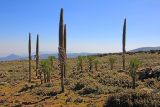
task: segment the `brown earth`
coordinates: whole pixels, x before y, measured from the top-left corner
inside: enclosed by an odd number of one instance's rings
[[[83,65],[84,69],[83,71],[76,71],[76,65],[77,59],[67,59],[67,77],[65,81],[65,93],[59,93],[60,87],[60,78],[58,66],[56,61],[53,62],[54,68],[52,74],[50,83],[40,84],[40,80],[35,76],[35,61],[32,61],[32,83],[28,83],[28,61],[8,61],[0,62],[0,106],[29,107],[44,107],[42,106],[49,107],[77,107],[75,106],[82,107],[102,107],[107,96],[116,93],[122,92],[131,88],[131,83],[132,79],[127,72],[119,72],[122,67],[122,59],[121,55],[113,55],[117,60],[114,66],[113,70],[110,70],[109,63],[108,59],[111,55],[110,56],[98,57],[97,58],[100,62],[97,72],[93,68],[93,72],[88,70],[88,64],[86,60],[85,60]],[[133,55],[126,55],[126,66],[128,70],[129,60],[134,57],[138,58],[142,63],[141,68],[140,66],[139,71],[148,67],[150,67],[153,69],[160,70],[160,55],[155,53],[154,54],[142,53],[137,53]],[[155,93],[159,95],[160,91],[160,81],[156,78],[152,78],[150,79],[146,79],[143,81],[137,79],[137,84],[136,91],[145,91],[148,93]]]

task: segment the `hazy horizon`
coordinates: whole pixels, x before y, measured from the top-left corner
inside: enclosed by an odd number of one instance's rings
[[[58,32],[60,8],[64,8],[64,21],[67,25],[67,46],[68,52],[73,52],[78,53],[82,52],[97,53],[122,52],[122,33],[124,17],[126,17],[127,21],[126,49],[126,50],[130,50],[141,47],[149,47],[160,46],[160,20],[159,22],[160,16],[159,12],[160,8],[160,1],[156,0],[136,0],[132,1],[124,0],[119,1],[115,0],[110,1],[104,0],[66,0],[68,1],[63,0],[59,1],[60,0],[26,0],[28,1],[16,0],[12,1],[8,0],[0,0],[0,24],[0,56],[5,56],[13,53],[19,55],[28,53],[28,35],[30,31],[32,35],[32,52],[35,52],[36,38],[37,33],[39,34],[40,44],[40,51],[58,52]]]
[[[70,52],[72,51],[69,52],[68,50],[67,54],[81,54],[85,53],[92,54],[100,54],[113,53],[118,53],[122,51],[110,52]],[[10,53],[8,54],[0,55],[0,57],[6,57],[12,55],[17,55],[23,57],[28,57],[28,53],[20,53],[18,54],[14,53]],[[40,51],[40,53],[39,51],[40,55],[49,54],[58,54],[58,50],[57,52],[55,51]],[[139,49],[144,50],[141,48],[160,48],[160,46],[156,46],[152,47],[139,47],[134,49],[128,50],[125,51],[131,51],[136,50],[136,52],[138,48]],[[35,51],[31,53],[31,55],[35,55],[37,53]]]

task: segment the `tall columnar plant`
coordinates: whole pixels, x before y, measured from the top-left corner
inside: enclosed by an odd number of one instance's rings
[[[65,23],[64,28],[64,43],[65,55],[66,53],[66,41],[67,31],[67,27]]]
[[[132,78],[132,88],[135,89],[136,85],[134,84],[136,84],[135,80],[136,82],[136,71],[140,65],[141,63],[138,59],[134,58],[130,60],[129,67],[129,73]]]
[[[66,49],[66,37],[67,33],[66,24],[64,26],[64,45],[65,55],[67,58]],[[64,65],[64,78],[66,78],[66,62]]]
[[[61,76],[61,92],[64,92],[64,68],[66,56],[65,54],[64,41],[64,32],[63,17],[63,8],[61,8],[60,16],[59,29],[59,60],[60,64]]]
[[[39,35],[37,34],[36,49],[36,77],[38,73],[39,61]]]
[[[31,33],[29,33],[29,39],[28,46],[29,58],[29,82],[31,82]]]
[[[126,49],[125,51],[126,38],[126,17],[124,20],[123,31],[122,44],[123,45],[122,48],[123,51],[122,56],[123,66],[123,70],[125,70],[125,57]]]

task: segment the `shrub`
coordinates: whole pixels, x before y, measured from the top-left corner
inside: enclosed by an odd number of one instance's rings
[[[97,89],[93,87],[89,87],[87,86],[85,87],[81,90],[77,93],[79,94],[82,95],[90,94],[95,93],[93,94],[98,94],[98,89]]]
[[[49,56],[47,60],[42,60],[40,63],[39,71],[40,75],[40,79],[42,79],[42,72],[44,75],[44,83],[49,82],[50,82],[51,77],[50,76],[53,69],[53,65],[52,67],[53,63],[53,61],[54,57],[50,56]]]
[[[130,88],[131,86],[131,81],[128,75],[124,76],[125,75],[118,74],[114,75],[114,72],[110,71],[112,72],[107,72],[107,75],[103,73],[98,73],[95,78],[97,79],[97,81],[103,85],[112,86],[116,86],[126,88]]]
[[[155,88],[155,85],[157,81],[155,80],[157,79],[148,79],[146,80],[145,81],[145,86],[148,87]]]
[[[109,59],[110,69],[113,70],[114,62],[115,64],[116,60],[114,57],[110,57]]]
[[[94,61],[95,69],[97,72],[98,70],[98,64],[101,63],[97,60]]]
[[[83,68],[83,60],[86,58],[82,56],[79,56],[77,60],[77,70],[81,70],[82,72]]]
[[[52,89],[54,88],[48,87],[38,87],[36,88],[32,91],[33,96],[34,95],[43,96],[56,96],[58,93],[57,92]]]
[[[127,91],[115,94],[109,95],[106,100],[103,107],[159,107],[160,105],[160,96],[156,94],[154,94],[143,92],[139,92],[132,90],[127,90]]]
[[[134,58],[130,60],[129,67],[129,73],[132,78],[132,88],[135,89],[135,85],[136,85],[135,81],[136,75],[136,71],[140,65],[141,63],[138,59]]]
[[[80,90],[85,87],[85,84],[81,83],[82,82],[78,82],[74,84],[71,88],[71,89],[75,91]]]
[[[87,56],[88,61],[89,65],[89,71],[92,71],[93,63],[95,59],[95,56]]]

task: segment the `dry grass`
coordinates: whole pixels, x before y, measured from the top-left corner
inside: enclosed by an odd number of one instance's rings
[[[76,71],[76,65],[77,59],[68,59],[67,63],[67,78],[65,82],[65,92],[60,94],[59,95],[60,85],[60,79],[59,72],[57,64],[57,61],[54,61],[54,66],[55,68],[52,74],[51,84],[44,84],[40,85],[40,80],[36,78],[35,73],[35,63],[36,62],[32,61],[32,83],[27,83],[28,77],[28,61],[19,61],[1,62],[0,65],[0,106],[14,106],[18,105],[29,106],[46,106],[51,107],[49,106],[60,107],[62,106],[67,107],[74,107],[78,106],[83,107],[95,107],[93,106],[101,107],[104,103],[107,96],[110,95],[122,92],[131,88],[131,79],[128,74],[123,72],[121,73],[116,72],[122,68],[121,58],[122,59],[121,55],[111,55],[117,59],[115,64],[113,70],[110,70],[109,61],[110,56],[98,57],[97,58],[100,62],[98,69],[98,71],[93,70],[92,72],[89,72],[88,67],[87,60],[85,60],[83,65],[84,69],[83,71]],[[148,67],[152,67],[154,69],[160,69],[160,55],[156,54],[139,53],[132,55],[126,55],[126,65],[128,69],[128,63],[131,58],[135,57],[139,59],[142,63],[141,69]],[[158,96],[160,92],[160,82],[156,79],[148,79],[144,81],[137,80],[137,84],[136,91],[144,91],[150,93],[156,93]],[[75,87],[79,87],[76,90]],[[151,85],[148,83],[152,83]]]

